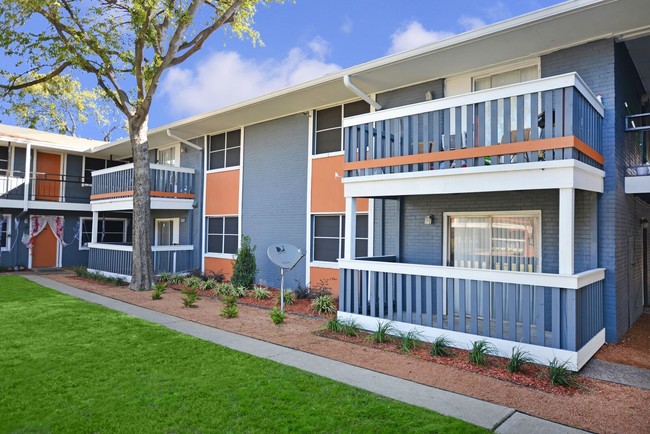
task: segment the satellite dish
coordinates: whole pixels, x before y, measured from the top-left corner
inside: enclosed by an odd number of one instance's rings
[[[296,246],[289,244],[273,244],[267,248],[267,254],[270,260],[276,265],[284,269],[292,270],[304,255]]]

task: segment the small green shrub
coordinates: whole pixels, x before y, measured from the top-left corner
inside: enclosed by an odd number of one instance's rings
[[[189,288],[191,289],[183,290],[182,293],[186,296],[182,298],[183,304],[186,307],[191,308],[196,307],[196,302],[198,301],[199,297],[196,289],[195,289]]]
[[[253,289],[253,298],[257,299],[258,300],[266,300],[270,298],[271,297],[271,293],[270,292],[267,288],[259,286],[255,286]]]
[[[334,300],[331,295],[325,294],[313,299],[311,305],[315,312],[319,314],[332,314],[336,312],[336,308]]]
[[[178,285],[183,283],[185,279],[185,276],[180,274],[171,274],[173,275],[169,276],[168,282],[172,284]]]
[[[87,267],[83,266],[75,266],[77,267],[73,267],[73,271],[77,276],[82,277],[89,277],[87,276],[91,273],[89,271],[88,273]]]
[[[399,348],[406,352],[409,352],[417,348],[420,344],[420,334],[417,330],[413,329],[408,332],[402,332],[398,333],[399,341]]]
[[[453,353],[450,347],[452,341],[444,336],[438,336],[431,344],[430,351],[430,355],[435,356],[444,356],[444,357],[452,355]]]
[[[216,279],[212,278],[208,278],[208,279],[202,282],[201,289],[204,290],[211,290],[217,287],[218,283]]]
[[[231,290],[233,295],[238,298],[245,297],[248,291],[248,288],[243,286],[233,286]]]
[[[303,286],[300,281],[301,280],[296,280],[296,287],[293,291],[295,296],[297,300],[304,299],[309,299],[310,297],[311,289],[309,285],[309,284]]]
[[[196,276],[190,276],[185,278],[183,284],[191,289],[192,289],[196,290],[201,288],[202,287],[204,282],[200,277]]]
[[[229,319],[238,317],[238,307],[236,303],[232,303],[234,304],[226,304],[222,309],[220,314],[221,316]]]
[[[352,320],[342,320],[344,321],[340,321],[341,327],[341,332],[345,335],[351,337],[355,337],[359,335],[360,329],[356,321]]]
[[[220,297],[231,295],[233,294],[234,290],[233,286],[229,283],[220,283],[216,285],[216,287],[212,289],[212,292],[215,296]]]
[[[527,351],[523,351],[520,347],[514,347],[512,350],[512,354],[506,366],[506,370],[511,373],[520,372],[525,364],[531,363],[535,362]]]
[[[569,361],[560,362],[556,357],[549,363],[547,374],[552,385],[558,386],[569,387],[573,387],[577,386],[577,381],[576,381],[574,372],[567,368]]]
[[[277,306],[272,308],[269,314],[274,324],[278,325],[282,323],[285,319],[287,314],[283,313],[279,308],[278,310]]]
[[[483,366],[487,365],[487,356],[496,352],[494,346],[485,340],[479,340],[472,343],[472,347],[469,352],[469,361],[477,365]]]
[[[240,248],[237,250],[233,268],[233,274],[231,278],[231,283],[236,287],[243,287],[247,289],[251,288],[255,280],[258,271],[256,263],[255,252],[256,247],[251,245],[251,241],[250,237],[246,235],[242,235]]]
[[[389,335],[391,335],[395,330],[392,324],[392,321],[383,322],[379,320],[377,322],[377,328],[374,332],[370,333],[370,340],[375,343],[381,344],[386,342]]]
[[[285,289],[283,293],[284,301],[284,305],[288,306],[293,304],[295,300],[294,295],[291,289]],[[278,294],[275,299],[276,303],[276,304],[280,304],[280,294]]]
[[[172,275],[172,273],[168,272],[161,272],[158,276],[157,281],[160,282],[169,282]]]
[[[77,276],[97,281],[98,282],[110,285],[119,286],[124,286],[128,283],[125,280],[119,277],[114,277],[106,276],[100,273],[96,272],[89,272],[85,266],[80,266],[73,269],[74,272]]]
[[[159,283],[152,286],[153,291],[151,295],[152,300],[157,300],[161,299],[163,294],[166,290],[167,288],[167,284],[163,282]]]
[[[343,325],[342,325],[341,321],[338,320],[338,318],[330,318],[325,324],[323,327],[325,329],[335,333],[340,333],[342,330]]]

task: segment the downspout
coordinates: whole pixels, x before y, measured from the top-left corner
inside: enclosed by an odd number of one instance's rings
[[[363,92],[351,82],[349,75],[343,75],[343,82],[346,87],[362,99],[375,108],[375,110],[381,110],[382,106]]]
[[[181,138],[176,136],[172,133],[170,129],[166,129],[166,134],[170,137],[196,150],[202,150],[202,147],[199,146],[193,143]]]
[[[28,143],[26,149],[25,165],[24,186],[24,199],[23,197],[24,203],[23,210],[25,213],[28,209],[30,181],[31,156],[31,143]]]

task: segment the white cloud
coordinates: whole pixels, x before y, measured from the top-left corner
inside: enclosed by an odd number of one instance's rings
[[[501,21],[511,17],[512,13],[509,7],[502,1],[498,1],[491,6],[484,9],[488,18],[492,21]]]
[[[242,57],[238,52],[224,51],[213,53],[192,68],[175,67],[164,76],[160,86],[160,94],[169,106],[170,110],[180,115],[191,115],[222,107],[316,78],[340,69],[340,65],[325,62],[324,57],[329,51],[329,44],[321,38],[317,38],[308,44],[310,52],[297,48],[292,48],[284,59],[268,59],[262,60]]]
[[[464,15],[459,18],[458,22],[461,27],[464,31],[468,31],[472,30],[486,26],[485,21],[478,17]]]
[[[453,33],[445,31],[433,31],[425,29],[419,21],[412,21],[411,22],[397,29],[391,36],[391,45],[388,51],[389,55],[395,53],[418,47],[442,39],[453,36]]]
[[[343,23],[340,28],[341,32],[345,34],[349,34],[352,32],[353,28],[353,23],[351,19],[347,16],[345,16],[344,19]]]

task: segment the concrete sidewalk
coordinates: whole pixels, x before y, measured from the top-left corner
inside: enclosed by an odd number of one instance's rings
[[[63,284],[40,275],[25,275],[27,279],[39,284],[86,301],[104,306],[117,311],[152,322],[160,324],[173,330],[235,350],[297,368],[393,399],[421,407],[484,427],[497,433],[576,433],[585,432],[579,430],[521,413],[513,409],[427,386],[311,354],[214,328],[82,290]]]

